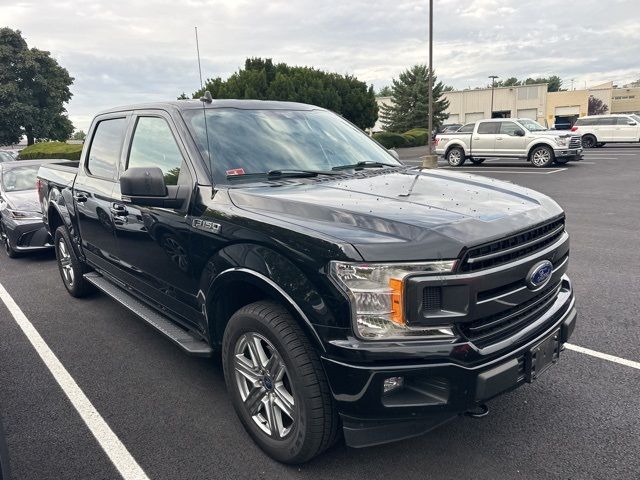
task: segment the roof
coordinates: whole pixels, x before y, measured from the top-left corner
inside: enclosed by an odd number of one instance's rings
[[[588,115],[580,117],[581,118],[593,118],[612,117],[627,117],[633,113],[626,113],[628,114],[620,113],[610,113],[608,114]]]
[[[156,109],[185,111],[204,108],[206,109],[227,108],[231,108],[251,110],[300,110],[304,111],[317,110],[324,110],[320,107],[296,102],[270,101],[265,100],[225,99],[213,99],[212,103],[206,103],[199,100],[179,100],[159,102],[142,103],[116,107],[100,112],[99,114],[111,113],[134,110],[147,110]]]

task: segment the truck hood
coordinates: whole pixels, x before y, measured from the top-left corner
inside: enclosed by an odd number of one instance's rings
[[[229,190],[230,199],[238,207],[271,218],[274,222],[284,222],[318,232],[354,246],[366,261],[395,261],[457,258],[463,248],[499,238],[562,214],[561,208],[553,201],[540,193],[502,181],[446,171],[422,171],[408,169],[384,173],[370,171],[339,179],[319,179],[315,181],[286,181]]]
[[[31,212],[40,212],[41,208],[38,197],[37,190],[20,190],[22,191],[6,192],[3,194],[10,209]]]
[[[529,134],[535,137],[557,137],[580,136],[575,134],[570,131],[564,130],[545,130],[547,131],[529,132]]]

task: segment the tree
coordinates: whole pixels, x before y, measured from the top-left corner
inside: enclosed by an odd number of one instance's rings
[[[590,94],[588,101],[588,115],[600,115],[608,113],[609,108],[602,100]]]
[[[629,84],[629,87],[634,88],[640,87],[640,79],[639,79],[635,81],[634,81]]]
[[[225,80],[218,78],[206,80],[204,88],[194,93],[193,98],[201,97],[205,90],[209,90],[214,98],[229,98],[290,101],[312,104],[332,110],[363,129],[372,127],[377,120],[378,112],[373,86],[368,86],[353,76],[327,72],[308,67],[290,66],[284,63],[274,64],[272,59],[250,58],[245,61],[245,66]]]
[[[414,128],[428,128],[428,95],[429,73],[426,65],[419,64],[401,73],[398,79],[393,79],[392,90],[392,105],[382,105],[380,118],[385,129],[392,132],[404,132]],[[438,82],[434,74],[433,79],[433,103],[434,107],[433,118],[434,129],[440,126],[447,117],[445,111],[449,105],[449,101],[442,97],[444,86],[442,82]]]
[[[27,135],[28,145],[34,144],[35,139],[67,140],[73,131],[73,127],[66,114],[64,104],[68,102],[72,95],[69,88],[73,81],[67,70],[62,67],[47,52],[33,48],[29,49],[19,30],[13,30],[9,28],[0,28],[0,144],[17,143],[23,135]]]
[[[376,97],[388,97],[392,95],[392,91],[390,86],[387,85],[383,87],[376,93]]]
[[[79,131],[74,132],[72,136],[71,137],[72,140],[80,141],[84,141],[86,138],[86,134],[83,130],[79,130]]]

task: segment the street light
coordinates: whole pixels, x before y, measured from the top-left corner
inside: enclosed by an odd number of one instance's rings
[[[433,149],[433,142],[432,138],[433,128],[433,0],[429,0],[429,54],[428,77],[428,149],[427,156],[423,158],[422,168],[437,168],[437,158],[434,154]]]
[[[492,83],[491,100],[491,106],[490,117],[493,118],[494,97],[495,81],[495,79],[499,78],[499,77],[495,75],[492,75],[488,77],[488,78],[492,79]]]

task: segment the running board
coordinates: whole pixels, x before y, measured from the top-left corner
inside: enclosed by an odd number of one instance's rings
[[[111,282],[97,272],[89,272],[84,275],[85,279],[107,295],[111,297],[183,349],[190,355],[199,356],[211,356],[213,350],[205,341],[181,327],[168,318],[147,305],[125,290]]]

